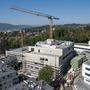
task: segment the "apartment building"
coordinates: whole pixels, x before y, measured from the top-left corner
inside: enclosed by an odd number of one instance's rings
[[[74,45],[74,49],[79,53],[85,52],[89,52],[90,54],[90,42],[89,40],[87,45],[87,43],[75,43]]]
[[[1,60],[0,63],[0,90],[10,90],[8,89],[12,87],[16,84],[19,83],[19,79],[17,74],[16,71],[8,68],[6,66]]]
[[[87,61],[83,63],[82,68],[82,75],[84,78],[84,82],[90,85],[90,61]]]

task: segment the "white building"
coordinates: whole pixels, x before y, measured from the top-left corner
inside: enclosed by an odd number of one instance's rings
[[[90,52],[90,41],[88,41],[88,44],[78,43],[74,44],[74,48],[77,52],[81,53],[86,51],[89,52]]]
[[[82,75],[84,79],[84,82],[90,85],[90,61],[87,61],[83,63],[82,68]]]
[[[29,73],[33,74],[31,75],[36,75],[36,76],[38,75],[38,71],[44,66],[47,65],[51,66],[56,69],[59,69],[60,65],[69,62],[69,61],[73,56],[74,47],[74,43],[69,41],[59,41],[52,39],[48,39],[45,41],[41,42],[37,42],[35,46],[30,46],[24,47],[22,50],[21,48],[12,50],[10,51],[6,51],[6,55],[16,55],[19,60],[23,61],[24,66],[28,72]]]

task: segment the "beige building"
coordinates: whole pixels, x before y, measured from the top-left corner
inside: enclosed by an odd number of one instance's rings
[[[74,47],[74,43],[69,41],[60,41],[52,39],[48,39],[45,41],[37,42],[35,46],[29,46],[22,48],[12,50],[8,51],[6,51],[6,55],[16,55],[18,59],[19,60],[23,62],[23,66],[27,71],[27,72],[31,74],[31,75],[38,76],[38,72],[42,67],[46,65],[51,66],[56,69],[58,70],[62,64],[63,64],[67,63],[70,59],[71,58],[72,58],[74,54],[73,55]]]

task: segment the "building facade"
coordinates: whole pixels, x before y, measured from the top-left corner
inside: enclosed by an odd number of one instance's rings
[[[74,43],[74,48],[77,52],[81,53],[86,51],[90,53],[90,41],[88,41],[88,44],[79,43],[75,44]]]
[[[5,66],[0,60],[0,90],[9,90],[9,88],[10,88],[17,84],[18,82],[19,84],[19,80],[18,75],[16,71],[8,68],[7,66],[6,68],[6,64]]]
[[[90,85],[90,61],[87,61],[83,63],[82,68],[82,75],[84,79],[84,82]]]
[[[86,56],[81,54],[82,55],[78,55],[72,59],[70,63],[71,67],[74,71],[78,71],[76,70],[79,69],[86,60],[87,62],[87,60]]]
[[[52,39],[48,39],[45,41],[41,42],[37,42],[35,46],[28,46],[21,49],[21,48],[9,51],[6,51],[6,55],[8,56],[9,55],[16,55],[19,61],[20,59],[23,63],[23,67],[27,70],[27,72],[33,75],[38,76],[38,72],[42,67],[47,65],[52,67],[57,70],[59,69],[62,64],[62,67],[64,68],[63,66],[66,66],[64,65],[70,61],[70,60],[74,55],[74,43],[69,41],[60,41]]]

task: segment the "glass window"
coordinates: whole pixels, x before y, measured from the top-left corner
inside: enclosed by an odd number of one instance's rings
[[[90,71],[90,68],[85,68],[85,69]]]
[[[37,51],[40,52],[40,49]]]
[[[6,83],[7,82],[4,82],[4,86]]]
[[[0,87],[2,87],[2,84],[0,84]]]
[[[44,58],[40,58],[40,60],[44,60]]]
[[[7,89],[6,85],[5,88],[6,89]]]
[[[33,68],[33,66],[30,67]]]
[[[48,61],[48,59],[45,60]]]
[[[9,75],[6,76],[9,78]]]
[[[86,81],[90,82],[90,80],[85,79],[87,80]]]
[[[37,67],[35,67],[35,69],[40,69]]]
[[[5,79],[5,77],[2,78]]]
[[[35,64],[39,64],[37,63],[35,62]]]
[[[85,75],[90,76],[90,74],[86,73],[85,74]]]
[[[34,48],[31,48],[31,51],[34,51]]]

